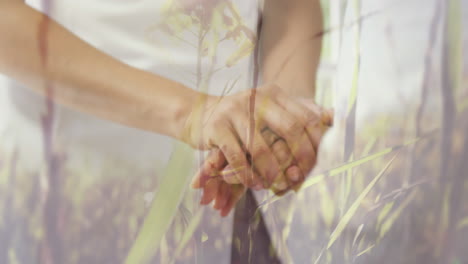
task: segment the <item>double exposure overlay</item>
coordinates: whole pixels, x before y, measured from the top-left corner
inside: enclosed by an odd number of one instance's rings
[[[0,263],[24,264],[249,263],[468,263],[468,27],[468,2],[464,0],[321,0],[153,0],[131,1],[54,0],[0,1],[0,34],[0,61],[0,82]],[[314,126],[295,126],[288,118],[316,113]],[[177,119],[186,112],[173,110],[182,101],[191,108],[183,123]],[[279,164],[265,158],[269,150],[254,151],[263,145],[270,147]],[[309,149],[297,137],[312,137]],[[281,165],[281,176],[271,177],[269,173]],[[299,31],[297,24],[312,23]],[[284,153],[284,167],[278,153]]]

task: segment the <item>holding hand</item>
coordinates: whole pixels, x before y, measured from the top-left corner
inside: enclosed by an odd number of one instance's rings
[[[301,180],[308,174],[315,164],[316,150],[323,132],[320,128],[320,108],[314,105],[312,110],[299,103],[285,94],[275,84],[257,89],[252,89],[228,96],[220,97],[206,96],[202,102],[195,106],[195,110],[187,121],[187,132],[182,140],[196,148],[204,150],[218,148],[224,156],[233,171],[233,179],[247,187],[262,188],[269,188],[276,178],[285,178],[282,166],[262,135],[262,131],[268,128],[284,140],[298,169],[292,172],[291,178]]]
[[[236,171],[232,170],[220,150],[216,149],[211,152],[193,181],[192,187],[197,188],[203,188],[202,204],[208,204],[212,201],[215,201],[214,208],[220,211],[222,216],[227,215],[241,197],[245,191],[245,187],[237,181],[235,175]],[[294,161],[292,154],[285,141],[269,129],[263,129],[262,134],[263,138],[270,147],[275,157],[279,162],[284,173],[287,177],[277,177],[270,189],[277,195],[282,195],[291,189],[298,190],[305,179],[296,177],[300,174],[300,169]],[[315,134],[322,135],[332,123],[333,112],[327,111],[321,111],[318,129],[321,129]],[[311,100],[305,100],[303,99],[299,102],[313,108],[316,107]]]

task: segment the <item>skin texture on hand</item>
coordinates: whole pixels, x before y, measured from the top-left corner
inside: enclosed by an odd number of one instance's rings
[[[14,79],[25,86],[55,102],[85,113],[125,125],[178,139],[183,130],[184,122],[191,109],[191,103],[200,93],[176,81],[128,65],[90,45],[46,15],[39,12],[21,1],[11,0],[0,0],[0,69],[0,73]]]
[[[296,174],[301,174],[295,178],[304,178],[314,166],[315,160],[315,151],[323,132],[319,129],[321,125],[320,118],[321,112],[319,107],[308,108],[287,95],[276,85],[268,85],[259,89],[251,89],[232,95],[221,97],[206,97],[199,105],[194,107],[194,112],[188,119],[185,131],[187,131],[184,141],[195,148],[203,150],[217,148],[221,151],[237,177],[238,181],[247,187],[264,188],[269,188],[277,177],[285,177],[282,167],[262,135],[263,129],[268,128],[283,139],[287,145],[298,167]],[[250,107],[252,95],[256,106],[251,111]]]
[[[290,87],[301,87],[309,92],[302,94],[314,96],[310,88],[314,81],[310,74],[310,58],[308,50],[311,45],[294,45],[290,43],[303,43],[305,29],[313,23],[308,8],[312,2],[306,0],[290,1],[272,1],[266,6],[262,32],[262,81],[283,84],[287,89],[280,89],[274,85],[266,85],[260,89],[253,89],[236,95],[219,98],[203,95],[211,104],[204,104],[202,118],[186,118],[193,109],[189,102],[201,94],[173,81],[126,65],[94,48],[49,18],[19,1],[3,0],[0,4],[0,31],[3,37],[0,41],[0,71],[42,94],[53,94],[53,100],[78,110],[129,126],[170,136],[179,139],[187,139],[186,143],[201,149],[220,148],[233,170],[241,172],[235,174],[245,186],[260,188],[270,187],[279,176],[285,177],[279,160],[262,137],[261,132],[267,127],[283,139],[293,157],[301,178],[309,173],[315,162],[315,151],[322,133],[317,128],[317,115],[289,98]],[[300,50],[293,59],[284,58],[283,54],[289,54],[291,49]],[[249,101],[255,96],[255,111],[251,113]],[[289,34],[278,34],[279,25],[288,26],[282,31]],[[183,137],[188,122],[189,126],[189,138]],[[255,120],[254,125],[244,129],[250,120]],[[300,86],[290,80],[300,80]],[[282,20],[275,19],[281,13]],[[37,35],[43,36],[39,42]]]
[[[217,148],[221,150],[230,166],[236,171],[236,176],[241,183],[249,187],[265,188],[270,186],[277,177],[284,177],[281,166],[260,132],[267,127],[285,140],[299,168],[302,179],[312,168],[316,158],[310,159],[315,156],[315,150],[321,134],[317,129],[320,118],[320,112],[316,109],[312,110],[296,102],[275,85],[271,85],[267,88],[247,90],[236,94],[222,97],[207,96],[199,105],[194,107],[194,111],[187,121],[185,142],[198,149],[210,149]],[[254,96],[255,106],[253,110],[250,109],[251,96]]]
[[[230,166],[219,149],[213,149],[210,153],[192,182],[192,188],[203,188],[203,195],[201,200],[201,204],[208,204],[214,201],[214,208],[220,211],[222,216],[226,216],[232,209],[245,192],[246,187],[235,180],[233,176],[235,172]],[[294,163],[291,153],[283,139],[276,135],[270,129],[265,129],[262,133],[262,135],[279,161],[286,176],[285,178],[278,177],[270,188],[275,194],[280,196],[292,189],[296,191],[299,189],[305,179],[303,178],[297,178],[299,168]],[[321,130],[323,135],[333,122],[333,111],[323,111],[321,115]],[[309,102],[309,100],[301,100],[302,102]],[[306,105],[312,105],[308,103]]]

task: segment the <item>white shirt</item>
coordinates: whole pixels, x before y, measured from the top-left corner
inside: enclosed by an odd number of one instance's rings
[[[44,9],[45,1],[27,1],[30,5],[46,13],[66,28],[91,45],[127,64],[182,83],[191,88],[217,95],[253,88],[253,57],[261,5],[258,1],[224,0],[188,1],[158,0],[126,1],[62,0],[50,2],[48,9]],[[88,197],[108,185],[118,189],[133,184],[137,187],[128,190],[123,198],[136,200],[137,207],[145,208],[154,191],[160,188],[159,181],[173,151],[174,140],[167,137],[131,128],[56,105],[53,145],[57,152],[66,156],[64,175],[67,183],[77,181],[78,196]],[[42,151],[41,117],[45,114],[44,99],[18,84],[11,82],[8,92],[8,118],[5,122],[5,138],[19,150],[22,171],[44,171],[45,166]],[[215,259],[222,263],[229,263],[231,218],[223,219],[223,235],[212,238],[224,240],[222,248],[206,251],[206,259]],[[200,192],[187,190],[185,198],[189,205],[184,205],[193,215],[201,209],[199,204]],[[106,233],[94,240],[91,234],[86,233],[86,224],[82,222],[69,225],[83,232],[82,238],[91,242],[110,243]],[[105,207],[106,202],[119,206],[118,202],[112,202],[105,194],[102,198],[90,199],[90,203]],[[205,210],[204,217],[211,219],[220,219],[213,210]],[[193,164],[180,164],[192,167],[191,172],[195,172],[199,159],[197,154]],[[76,205],[73,213],[86,215],[90,213]],[[129,212],[129,217],[143,217],[146,211],[141,209],[138,214]],[[114,253],[96,252],[103,257]],[[218,224],[212,231],[217,233],[221,228]],[[42,174],[42,180],[47,181],[47,177]],[[99,225],[91,221],[89,225]],[[65,245],[73,246],[64,240]]]

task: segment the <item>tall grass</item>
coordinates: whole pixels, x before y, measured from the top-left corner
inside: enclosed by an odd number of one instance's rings
[[[148,214],[130,251],[125,262],[127,264],[138,264],[147,263],[154,255],[159,247],[160,243],[176,213],[180,202],[183,198],[184,192],[188,185],[190,178],[191,168],[186,164],[192,164],[194,155],[193,150],[188,146],[184,144],[178,144],[167,167],[160,185],[161,186],[157,191]]]
[[[340,157],[327,157],[339,162],[316,172],[307,179],[293,207],[287,203],[288,196],[282,198],[271,196],[260,202],[258,210],[275,213],[274,221],[279,230],[270,230],[278,240],[284,240],[283,251],[293,263],[464,263],[468,258],[465,247],[468,235],[468,185],[466,176],[468,153],[468,115],[461,89],[463,51],[461,43],[462,30],[460,0],[437,0],[428,30],[429,43],[424,60],[423,81],[420,103],[409,115],[416,115],[414,138],[400,137],[390,130],[392,126],[403,126],[409,122],[406,115],[391,119],[383,117],[369,127],[378,127],[381,132],[357,131],[355,125],[359,77],[359,33],[355,33],[357,62],[353,65],[354,76],[349,101],[346,144],[340,146]],[[44,172],[29,174],[23,171],[20,162],[21,153],[1,153],[0,182],[0,263],[33,263],[36,259],[43,263],[150,263],[157,262],[170,263],[193,262],[230,245],[229,228],[217,218],[209,218],[209,208],[191,213],[179,206],[190,174],[187,164],[193,164],[194,153],[183,145],[178,145],[157,190],[152,190],[152,176],[137,178],[132,171],[123,173],[125,180],[111,177],[104,177],[84,168],[80,171],[66,171],[65,153],[56,152],[53,140],[54,111],[52,104],[43,117],[42,130],[46,164]],[[357,13],[357,21],[333,30],[359,29],[364,21],[372,23],[373,15]],[[439,120],[432,114],[428,98],[438,97],[444,116]],[[149,209],[142,206],[141,197],[145,191],[156,191]],[[441,60],[436,57],[438,36],[444,44]],[[440,87],[428,77],[441,74],[443,83]],[[199,197],[188,195],[183,202],[194,201]],[[346,1],[350,10],[354,10],[356,2]],[[202,76],[199,81],[202,86],[209,82]],[[413,166],[409,178],[405,179],[409,166]],[[84,178],[93,183],[83,188]],[[389,127],[381,128],[381,123],[392,122]],[[441,66],[442,72],[436,72],[437,66]],[[216,255],[221,260],[228,256]],[[431,130],[437,122],[438,128]]]

